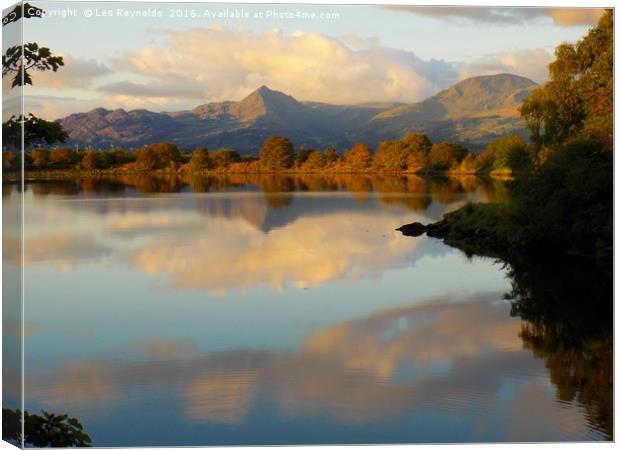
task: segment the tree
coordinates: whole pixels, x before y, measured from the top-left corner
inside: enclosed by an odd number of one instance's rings
[[[69,148],[65,147],[61,147],[51,151],[49,161],[53,164],[63,166],[73,166],[77,161],[77,153],[73,150]]]
[[[294,150],[292,142],[288,139],[280,136],[271,136],[265,140],[261,151],[259,160],[262,167],[268,170],[280,170],[287,169],[293,166],[295,158]]]
[[[401,171],[407,169],[407,160],[411,151],[409,146],[403,142],[399,141],[384,141],[379,144],[376,155],[373,162],[373,167],[378,170],[395,171]]]
[[[2,160],[2,169],[6,171],[12,170],[16,169],[20,167],[20,154],[16,152],[10,151],[3,151],[2,154],[3,159]]]
[[[613,10],[607,10],[595,28],[591,29],[585,37],[575,44],[563,44],[557,47],[555,52],[556,60],[549,65],[549,81],[535,90],[524,101],[520,110],[532,135],[532,141],[539,146],[560,144],[568,140],[589,139],[601,140],[607,149],[612,150],[613,143]]]
[[[407,158],[407,171],[413,173],[419,172],[425,168],[428,164],[428,153],[418,149],[417,149],[410,152]]]
[[[327,164],[331,164],[337,161],[339,157],[336,151],[333,147],[328,147],[324,152],[325,159]]]
[[[311,153],[315,151],[316,150],[311,149],[307,149],[303,148],[305,149],[300,149],[297,155],[296,160],[295,162],[297,166],[301,167],[307,159]]]
[[[64,130],[59,122],[52,122],[38,118],[31,113],[24,119],[21,115],[17,118],[12,115],[7,121],[2,124],[2,131],[5,144],[17,148],[21,148],[22,132],[22,125],[23,123],[24,144],[27,148],[32,145],[43,144],[51,145],[57,142],[64,142],[68,138],[68,134]]]
[[[469,151],[464,147],[458,144],[447,142],[441,142],[439,143],[433,144],[429,155],[429,163],[430,167],[436,170],[446,170],[460,163],[465,158]]]
[[[90,150],[84,154],[79,164],[79,167],[84,170],[95,170],[101,168],[101,162],[100,155],[96,151]]]
[[[48,165],[50,156],[50,152],[46,149],[40,148],[36,148],[31,151],[32,162],[35,168],[40,169],[44,168]]]
[[[212,165],[216,168],[227,168],[231,164],[237,162],[241,159],[239,153],[230,148],[223,147],[218,149],[211,153],[210,158]]]
[[[356,170],[363,170],[369,168],[372,164],[374,155],[372,150],[366,144],[359,142],[354,145],[350,151],[346,152],[343,156],[345,163],[348,168]]]
[[[413,151],[419,151],[427,155],[428,155],[432,147],[432,143],[428,137],[424,134],[420,133],[409,133],[401,140]]]
[[[303,164],[303,168],[309,170],[319,170],[324,168],[327,163],[327,159],[325,155],[320,152],[315,150],[310,153]]]
[[[191,157],[190,162],[191,169],[194,171],[206,170],[210,168],[210,161],[208,149],[203,147],[199,147],[194,150]]]
[[[2,57],[3,78],[14,73],[11,88],[33,84],[30,70],[44,71],[49,70],[56,72],[64,63],[62,56],[54,56],[48,47],[40,47],[35,41],[19,46],[9,47]],[[3,130],[4,142],[16,148],[21,148],[22,142],[22,124],[23,122],[24,145],[28,147],[34,144],[40,144],[44,142],[49,145],[59,141],[63,142],[69,137],[58,122],[49,122],[30,114],[26,117],[20,116],[16,118],[12,116],[7,122],[3,123]],[[40,17],[43,10],[27,3],[22,5],[18,5],[3,17],[3,27],[11,23],[16,22],[22,18]]]
[[[510,169],[510,170],[517,169],[517,165],[520,160],[522,165],[531,159],[528,145],[526,141],[518,136],[511,135],[497,139],[491,142],[483,152],[479,154],[477,160],[479,168],[484,171],[492,171]]]
[[[176,145],[171,143],[157,143],[148,145],[138,150],[136,163],[139,167],[146,170],[163,169],[167,168],[176,169],[177,162],[181,156]]]
[[[32,69],[42,71],[51,70],[56,72],[60,66],[64,65],[63,57],[53,55],[49,48],[45,47],[41,47],[35,42],[30,42],[20,46],[9,47],[2,58],[3,73],[3,77],[10,74],[15,74],[12,83],[11,87],[22,86],[27,84],[32,85],[32,78],[29,71]]]

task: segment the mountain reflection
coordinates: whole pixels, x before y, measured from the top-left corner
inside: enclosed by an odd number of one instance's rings
[[[577,409],[563,407],[546,385],[547,369],[524,348],[518,332],[523,322],[509,316],[509,303],[493,301],[496,296],[486,296],[450,303],[440,299],[419,306],[385,310],[364,318],[349,321],[318,331],[307,338],[298,351],[233,350],[204,355],[192,345],[161,341],[149,345],[139,344],[125,358],[75,361],[58,371],[29,378],[26,385],[30,400],[48,407],[71,407],[71,411],[113,411],[123,405],[148,402],[166,410],[174,405],[183,405],[186,420],[215,424],[242,424],[267,404],[272,404],[281,420],[298,420],[319,415],[344,424],[382,423],[401,417],[413,417],[430,413],[463,418],[478,433],[492,432],[490,418],[500,414],[506,436],[521,440],[582,439],[596,437],[599,427],[585,428]],[[584,365],[582,371],[593,370]]]
[[[414,248],[425,243],[424,239],[417,240],[405,239],[393,230],[412,217],[411,210],[418,211],[413,217],[425,222],[433,220],[468,201],[484,201],[493,188],[477,179],[426,179],[418,177],[316,176],[277,177],[271,176],[230,175],[184,180],[180,177],[126,176],[109,179],[84,179],[38,182],[30,184],[32,195],[26,194],[26,222],[38,225],[26,228],[24,259],[26,265],[47,264],[65,272],[84,262],[109,259],[169,282],[178,289],[202,290],[222,294],[232,289],[246,290],[263,284],[274,290],[281,290],[287,285],[303,288],[317,287],[331,280],[354,280],[364,276],[380,276],[385,268],[401,265],[416,258]],[[133,197],[123,190],[158,192],[178,191],[205,182],[210,194],[188,193]],[[5,256],[16,261],[20,258],[19,245],[7,236]],[[350,190],[361,189],[363,196]],[[227,191],[235,186],[241,191]]]

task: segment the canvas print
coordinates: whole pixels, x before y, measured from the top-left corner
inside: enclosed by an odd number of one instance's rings
[[[2,222],[3,226],[3,439],[19,447],[98,447],[613,441],[613,8],[553,7],[189,3],[75,2],[31,0],[3,8]]]

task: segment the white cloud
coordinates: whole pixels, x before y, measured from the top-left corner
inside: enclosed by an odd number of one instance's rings
[[[552,55],[543,49],[528,49],[509,52],[505,52],[490,54],[477,59],[470,63],[461,65],[460,80],[473,76],[498,74],[499,73],[511,73],[523,76],[531,79],[539,83],[545,82],[548,78],[548,66],[552,59]]]
[[[76,58],[69,54],[59,55],[63,57],[64,65],[59,67],[56,72],[51,71],[37,72],[33,74],[34,85],[43,87],[64,88],[89,87],[96,78],[112,74],[112,70],[106,65],[98,62],[94,59]]]
[[[140,87],[124,85],[109,86],[104,89],[114,89],[116,95],[158,97],[176,96],[181,92],[187,95],[194,91],[200,95],[195,102],[240,99],[261,85],[285,92],[299,99],[340,103],[357,103],[371,101],[417,101],[445,86],[456,79],[457,72],[453,64],[438,60],[424,61],[411,52],[382,47],[374,40],[329,37],[316,33],[299,31],[287,36],[279,30],[270,30],[262,33],[218,28],[204,28],[178,32],[158,32],[168,34],[165,43],[148,47],[126,54],[122,62],[123,67],[153,81]]]

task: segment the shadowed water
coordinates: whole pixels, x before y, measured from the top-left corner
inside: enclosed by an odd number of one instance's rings
[[[504,185],[475,179],[425,179],[417,177],[265,177],[241,175],[187,179],[176,177],[134,177],[29,182],[25,194],[25,409],[64,412],[79,418],[97,446],[162,445],[362,443],[599,440],[611,438],[611,335],[574,325],[566,338],[566,318],[540,312],[539,279],[532,280],[532,273],[487,258],[469,257],[435,239],[404,237],[393,229],[411,221],[430,222],[470,201],[504,201]],[[14,236],[5,236],[5,270],[10,270]],[[5,209],[18,200],[9,184],[3,187]],[[512,302],[503,298],[512,291]]]

